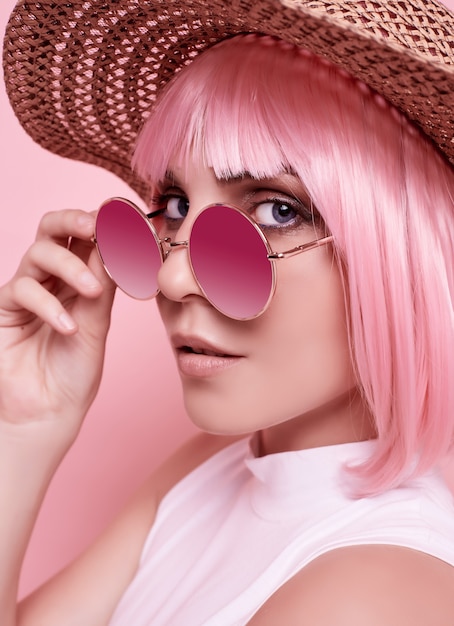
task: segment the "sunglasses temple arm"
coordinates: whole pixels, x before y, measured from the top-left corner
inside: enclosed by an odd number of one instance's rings
[[[146,214],[146,217],[149,219],[156,217],[161,214],[164,213],[165,209],[158,209],[154,211]]]
[[[289,250],[282,252],[273,252],[268,255],[268,259],[281,259],[290,257],[312,249],[317,248],[333,241],[333,236],[330,235],[309,243],[303,244]]]

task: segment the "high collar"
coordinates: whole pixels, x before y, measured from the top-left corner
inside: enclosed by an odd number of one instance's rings
[[[260,457],[255,456],[251,444],[245,459],[245,463],[251,475],[249,486],[251,503],[256,513],[261,517],[270,520],[306,516],[310,516],[315,509],[320,513],[331,511],[349,499],[349,481],[344,470],[346,466],[359,464],[367,460],[373,452],[376,445],[376,441],[364,441],[270,454]]]

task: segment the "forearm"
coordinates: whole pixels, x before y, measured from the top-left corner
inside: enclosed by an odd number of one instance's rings
[[[62,424],[50,422],[30,423],[19,426],[15,424],[0,423],[0,608],[2,626],[14,626],[16,622],[16,602],[18,582],[24,555],[43,499],[49,484],[61,460],[71,444],[73,439],[72,435],[65,431]]]

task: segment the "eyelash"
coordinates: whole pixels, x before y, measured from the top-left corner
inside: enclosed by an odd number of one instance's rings
[[[292,200],[276,196],[268,196],[262,200],[253,202],[249,208],[248,213],[251,213],[256,210],[261,206],[265,204],[275,204],[285,206],[287,206],[295,212],[295,217],[288,223],[272,226],[259,224],[264,230],[271,229],[290,230],[296,226],[301,225],[314,224],[316,220],[316,214],[300,201]]]
[[[263,225],[259,223],[260,227],[264,230],[274,230],[278,229],[283,231],[291,229],[295,227],[295,221],[299,221],[299,225],[318,225],[320,221],[320,217],[314,206],[311,210],[300,201],[293,200],[272,195],[274,196],[266,196],[259,201],[251,202],[246,212],[249,216],[260,207],[265,204],[278,204],[285,205],[295,211],[296,215],[294,219],[289,223],[278,226]],[[172,218],[165,215],[167,204],[169,200],[176,198],[187,201],[187,197],[182,193],[172,192],[173,193],[165,192],[153,196],[151,200],[151,206],[153,210],[149,215],[151,217],[163,216],[168,224],[178,224],[183,218]]]

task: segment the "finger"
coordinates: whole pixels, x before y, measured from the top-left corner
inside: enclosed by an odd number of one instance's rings
[[[70,311],[74,319],[78,325],[79,331],[83,333],[86,337],[90,336],[93,341],[97,342],[106,336],[110,323],[110,316],[116,289],[115,284],[106,273],[97,253],[95,249],[93,249],[87,263],[92,272],[96,275],[103,286],[102,291],[98,297],[94,298],[85,298],[81,297],[74,300],[70,306]]]
[[[44,239],[53,239],[59,242],[67,242],[70,237],[74,237],[83,240],[89,240],[93,237],[95,226],[95,215],[81,210],[71,209],[46,213],[42,218],[38,227],[36,238],[37,240]]]
[[[62,334],[73,334],[79,330],[84,330],[86,335],[90,335],[95,342],[101,340],[106,335],[110,322],[110,314],[114,298],[115,286],[105,272],[96,252],[93,248],[88,263],[93,273],[99,276],[100,283],[104,283],[98,296],[88,298],[79,296],[71,289],[62,290],[58,293],[58,297],[45,286],[29,276],[19,277],[11,281],[0,290],[0,309],[2,309],[2,325],[17,326],[25,325],[38,318],[49,325],[58,332]]]
[[[4,288],[9,296],[9,306],[2,303],[4,310],[10,310],[14,315],[11,316],[11,326],[25,325],[30,322],[36,317],[47,323],[58,332],[64,334],[72,334],[76,332],[78,328],[77,323],[72,316],[64,307],[57,297],[52,294],[40,284],[28,276],[24,276],[10,283]],[[23,310],[22,318],[17,318],[17,310]]]
[[[95,297],[101,292],[102,286],[99,280],[87,266],[87,264],[72,251],[65,248],[50,240],[39,240],[31,247],[23,259],[18,271],[18,277],[25,275],[41,283],[52,277],[60,279],[62,283],[71,287],[78,293],[87,297]],[[84,252],[87,257],[89,257],[89,252]]]
[[[90,256],[94,246],[93,241],[97,211],[86,212],[78,210],[67,210],[55,212],[50,212],[43,216],[38,231],[37,239],[52,239],[64,247],[69,249],[86,263]],[[112,281],[104,269],[101,271],[95,272],[100,282],[108,288],[112,288]],[[99,264],[95,267],[99,268]]]
[[[71,252],[81,259],[85,263],[87,263],[92,251],[95,247],[94,241],[90,240],[88,241],[73,237],[72,237],[69,243],[68,248]]]

